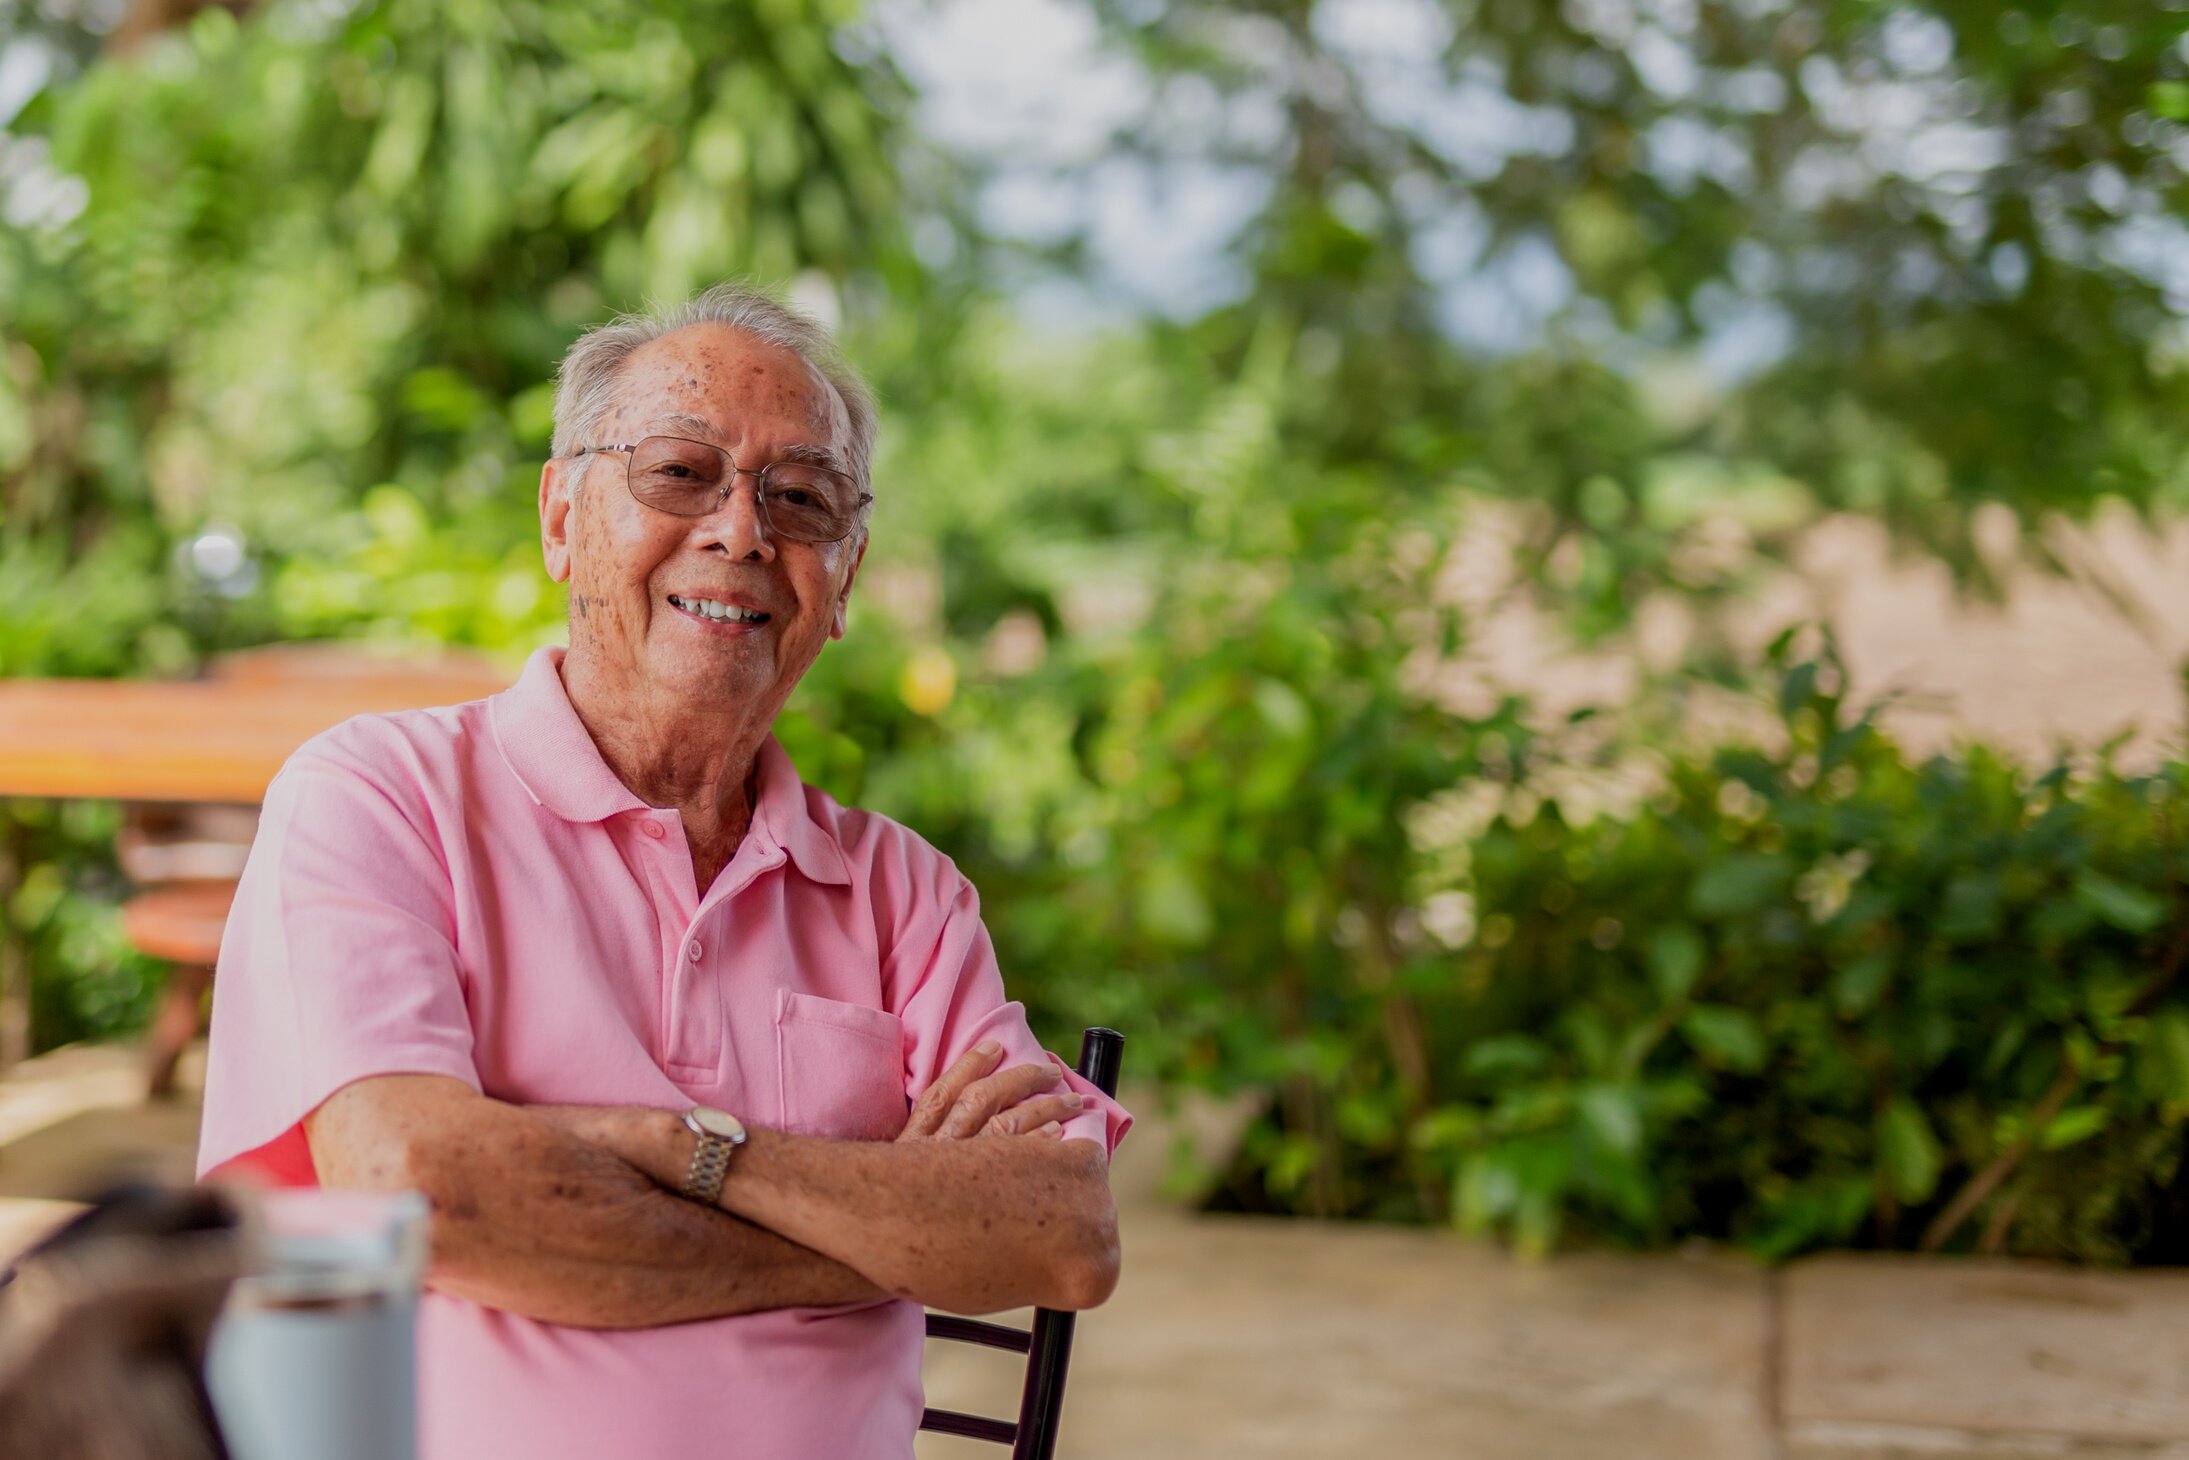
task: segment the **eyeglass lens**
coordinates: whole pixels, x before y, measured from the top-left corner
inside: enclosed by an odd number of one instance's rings
[[[709,443],[658,435],[639,442],[632,450],[629,465],[629,490],[642,504],[677,515],[701,516],[717,508],[734,467],[728,453]],[[838,541],[850,532],[858,503],[851,484],[830,469],[804,463],[776,462],[760,471],[763,512],[771,530],[792,539],[819,542]]]

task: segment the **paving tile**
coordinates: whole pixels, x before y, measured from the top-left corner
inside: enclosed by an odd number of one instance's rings
[[[1784,1276],[1783,1405],[1789,1422],[1817,1422],[2150,1444],[2189,1442],[2189,1271],[2091,1272],[2029,1262],[1836,1254],[1795,1264]]]
[[[132,1050],[117,1046],[70,1046],[25,1062],[0,1074],[0,1146],[10,1143],[24,1135],[86,1109],[123,1107],[141,1102],[144,1091],[142,1061]]]
[[[1480,1460],[2189,1460],[2189,1272],[2088,1273],[2035,1264],[1837,1255],[1796,1264],[1778,1279],[1781,1435],[1773,1433],[1765,1370],[1773,1348],[1771,1280],[1735,1258],[1575,1256],[1532,1265],[1434,1231],[1184,1215],[1155,1201],[1167,1121],[1158,1117],[1137,1138],[1143,1160],[1119,1162],[1127,1270],[1114,1300],[1082,1321],[1061,1453],[1073,1460],[1169,1460],[1173,1457],[1463,1457]],[[65,1203],[4,1199],[16,1191],[62,1196],[84,1176],[138,1159],[188,1161],[194,1117],[190,1104],[141,1106],[133,1051],[64,1050],[0,1078],[0,1254],[12,1253],[68,1214]],[[1023,1366],[1012,1356],[935,1343],[926,1364],[930,1403],[1010,1416]],[[1216,1149],[1235,1131],[1237,1111],[1210,1108],[1174,1121],[1195,1145]],[[996,1460],[994,1446],[923,1435],[921,1460]]]
[[[1201,1456],[1316,1457],[1345,1454],[1511,1460],[1757,1460],[1768,1451],[1763,1379],[1767,1310],[1762,1277],[1740,1261],[1576,1257],[1533,1266],[1436,1232],[1239,1218],[1190,1218],[1138,1210],[1126,1214],[1126,1272],[1112,1303],[1083,1319],[1067,1399],[1064,1452],[1080,1460]],[[1018,1369],[1010,1358],[930,1344],[929,1403],[1009,1413]],[[924,1460],[982,1455],[973,1443],[923,1436]]]
[[[162,1103],[84,1109],[0,1145],[0,1198],[85,1199],[123,1180],[187,1186],[193,1179],[198,1112],[194,1105]]]
[[[1930,1428],[1803,1422],[1788,1427],[1782,1460],[2189,1460],[2189,1442],[2151,1442],[2092,1440],[2073,1436],[1988,1434]]]
[[[186,1051],[178,1066],[174,1098],[146,1102],[143,1056],[133,1045],[74,1045],[50,1052],[0,1073],[0,1198],[75,1199],[123,1178],[186,1184],[192,1179],[204,1056],[201,1040]]]

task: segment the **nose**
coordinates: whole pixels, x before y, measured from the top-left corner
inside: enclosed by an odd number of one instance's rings
[[[705,544],[718,544],[734,559],[749,561],[770,561],[776,556],[772,536],[764,519],[756,473],[733,467],[724,500],[715,511],[698,520],[698,530]],[[743,486],[742,478],[747,476],[755,477],[755,483],[749,490]]]

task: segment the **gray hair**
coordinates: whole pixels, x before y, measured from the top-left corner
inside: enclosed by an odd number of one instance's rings
[[[556,458],[574,454],[610,408],[625,363],[637,349],[677,330],[709,323],[736,329],[763,343],[792,351],[812,365],[837,391],[845,406],[849,426],[848,465],[860,490],[871,491],[871,460],[877,430],[875,401],[870,389],[842,358],[828,330],[809,316],[750,285],[726,282],[709,288],[674,306],[653,305],[626,313],[580,336],[565,354],[557,370],[551,450]]]

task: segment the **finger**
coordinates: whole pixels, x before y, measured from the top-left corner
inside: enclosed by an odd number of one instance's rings
[[[1027,1064],[1000,1071],[968,1086],[937,1131],[938,1138],[953,1139],[969,1137],[979,1131],[997,1112],[1017,1105],[1055,1083],[1060,1073],[1052,1064]]]
[[[1074,1091],[1038,1096],[996,1113],[983,1127],[982,1133],[992,1135],[1012,1135],[1031,1132],[1045,1123],[1066,1120],[1078,1115],[1084,1107],[1084,1099]]]
[[[966,1138],[978,1132],[997,1111],[1015,1105],[1055,1083],[1062,1073],[1054,1064],[1044,1063],[1015,1066],[971,1083],[944,1118],[936,1133],[944,1139]]]
[[[967,1078],[967,1063],[982,1058],[977,1049],[968,1052],[933,1081],[913,1104],[899,1138],[904,1139],[930,1136],[957,1098]],[[971,1073],[976,1075],[981,1072],[977,1067]]]
[[[950,1066],[923,1092],[909,1116],[901,1138],[933,1135],[969,1084],[995,1067],[1003,1053],[1000,1041],[984,1040],[974,1046]]]

